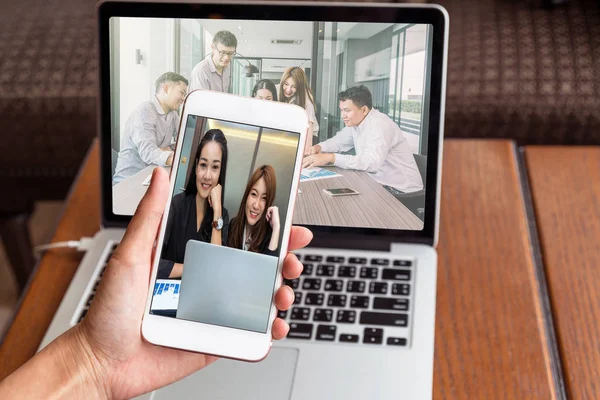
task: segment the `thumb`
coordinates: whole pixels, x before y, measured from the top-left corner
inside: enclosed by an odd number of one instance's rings
[[[132,265],[136,264],[142,260],[146,261],[150,259],[168,196],[169,187],[168,182],[168,174],[163,168],[157,167],[153,171],[151,183],[146,193],[139,204],[135,213],[117,250],[119,258],[123,261]]]

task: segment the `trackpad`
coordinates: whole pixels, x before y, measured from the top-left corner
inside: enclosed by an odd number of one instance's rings
[[[224,359],[220,359],[211,365],[180,381],[153,393],[152,399],[204,399],[225,400],[242,399],[281,400],[290,398],[292,386],[298,355],[298,349],[282,348],[272,348],[267,358],[260,363],[249,363]]]

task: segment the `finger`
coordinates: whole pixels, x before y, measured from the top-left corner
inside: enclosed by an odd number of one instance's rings
[[[295,279],[299,277],[303,270],[303,264],[299,262],[295,254],[289,252],[285,259],[282,271],[283,276],[287,279]]]
[[[277,292],[275,296],[275,304],[278,309],[284,311],[289,309],[294,301],[295,297],[295,293],[291,287],[287,285],[282,285]]]
[[[288,247],[288,251],[292,251],[306,247],[310,242],[312,240],[313,236],[312,232],[308,229],[304,227],[292,226]]]
[[[289,326],[285,321],[280,318],[276,318],[273,324],[272,329],[272,336],[274,340],[280,340],[286,337],[286,336],[289,331]]]
[[[118,248],[115,252],[118,257],[132,264],[151,256],[152,251],[169,193],[168,176],[166,171],[162,167],[157,167],[153,171],[151,183],[146,193],[139,204],[134,215]]]

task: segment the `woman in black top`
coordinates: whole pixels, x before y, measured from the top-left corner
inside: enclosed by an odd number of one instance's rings
[[[269,165],[263,165],[254,172],[247,185],[237,216],[231,220],[227,245],[231,247],[259,253],[277,256],[278,243],[280,231],[280,224],[278,208],[273,205],[276,192],[276,176],[273,167]]]
[[[226,138],[220,129],[211,129],[206,132],[200,142],[195,156],[194,167],[185,191],[175,196],[172,201],[169,215],[157,278],[161,279],[170,278],[180,278],[182,274],[186,245],[189,240],[195,240],[220,245],[227,242],[229,218],[227,210],[222,206],[228,154]]]

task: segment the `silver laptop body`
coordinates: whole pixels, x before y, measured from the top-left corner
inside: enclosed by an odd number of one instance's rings
[[[247,363],[224,359],[180,381],[138,399],[321,399],[427,399],[432,397],[437,259],[436,249],[439,221],[439,208],[448,29],[448,16],[443,8],[433,5],[421,6],[382,4],[348,4],[296,3],[300,7],[316,7],[341,14],[350,7],[360,7],[367,11],[382,7],[437,14],[442,24],[433,26],[439,30],[436,57],[439,63],[435,107],[432,101],[430,113],[436,117],[435,134],[429,132],[435,153],[429,153],[427,168],[427,194],[424,231],[412,236],[410,232],[374,234],[350,228],[334,233],[313,228],[315,236],[308,248],[295,252],[305,265],[305,275],[295,282],[288,282],[303,299],[282,316],[291,325],[294,335],[274,343],[269,356],[260,363]],[[104,74],[100,81],[100,133],[102,157],[102,229],[94,236],[94,243],[85,255],[39,348],[41,349],[84,317],[100,280],[109,256],[123,236],[128,219],[111,213],[112,199],[110,189],[110,152],[111,130],[107,123],[109,93]],[[336,272],[342,267],[354,267],[355,277],[333,277],[343,282],[341,291],[328,292],[325,287],[328,273],[320,277],[323,285],[317,289],[312,286],[320,264],[332,265]],[[129,3],[128,14],[145,13],[154,6],[147,3]],[[267,15],[282,6],[280,2],[259,3]],[[363,279],[365,286],[348,292],[348,281]],[[320,303],[306,305],[306,297],[317,298],[319,293],[324,295]],[[105,73],[107,63],[101,46],[101,74]],[[344,305],[330,304],[329,294],[335,294],[333,304],[345,295]],[[309,309],[310,318],[303,320],[303,309]],[[99,24],[105,23],[106,16],[99,15]],[[310,274],[306,274],[306,264],[312,264]],[[368,275],[376,269],[376,279]],[[110,11],[121,10],[117,4]],[[253,3],[241,3],[240,8]],[[312,325],[309,335],[306,325]]]

